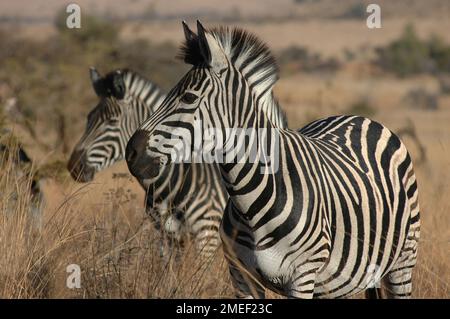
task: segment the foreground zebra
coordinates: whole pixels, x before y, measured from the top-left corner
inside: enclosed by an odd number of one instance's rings
[[[274,60],[266,46],[255,37],[242,30],[225,28],[206,30],[198,22],[198,37],[186,37],[183,58],[193,67],[170,92],[163,104],[138,130],[130,140],[127,149],[127,160],[131,170],[143,174],[145,164],[154,161],[168,162],[173,159],[174,149],[180,148],[180,136],[187,140],[199,139],[194,133],[213,127],[222,133],[228,129],[246,128],[249,133],[249,143],[231,144],[242,137],[228,134],[209,149],[226,159],[220,166],[223,179],[230,196],[221,225],[221,236],[233,283],[238,297],[264,297],[264,287],[289,297],[300,298],[329,298],[348,297],[366,289],[383,279],[390,297],[400,298],[411,296],[411,275],[416,259],[420,225],[417,184],[410,156],[401,141],[384,126],[368,119],[355,116],[336,116],[314,122],[297,132],[286,128],[281,128],[265,110],[274,103],[272,89],[278,77]],[[264,144],[271,152],[268,158],[272,163],[278,161],[278,166],[269,166],[262,159],[267,156],[263,151]],[[242,158],[234,156],[236,148],[244,151]],[[250,157],[250,149],[255,143],[258,151]],[[254,129],[264,129],[263,134]]]
[[[164,96],[156,85],[134,72],[127,70],[117,70],[109,73],[103,77],[93,68],[91,68],[91,79],[94,89],[100,100],[98,104],[88,115],[86,130],[74,149],[68,164],[68,168],[73,178],[81,182],[90,182],[96,173],[123,159],[127,142],[130,137],[143,121],[149,117],[159,106]],[[224,207],[228,196],[221,184],[219,172],[216,166],[203,164],[189,165],[169,165],[158,178],[146,179],[135,176],[146,191],[146,201],[147,213],[152,217],[156,227],[160,229],[172,240],[180,241],[190,233],[196,240],[197,249],[205,256],[209,256],[216,250],[220,243],[218,230]]]

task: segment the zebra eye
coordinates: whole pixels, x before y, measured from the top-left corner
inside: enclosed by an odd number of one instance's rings
[[[190,92],[185,92],[180,101],[186,104],[193,104],[198,98],[198,96]]]

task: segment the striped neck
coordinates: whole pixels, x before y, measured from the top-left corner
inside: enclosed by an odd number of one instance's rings
[[[135,104],[140,105],[145,107],[147,112],[146,113],[147,117],[151,115],[161,104],[165,96],[157,85],[135,72],[128,70],[123,70],[123,78],[125,85],[126,90],[126,94],[125,98],[129,98],[129,99],[139,103],[132,103]],[[143,118],[142,121],[146,119],[147,118]]]

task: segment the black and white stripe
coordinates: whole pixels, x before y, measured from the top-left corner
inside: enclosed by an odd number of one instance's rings
[[[420,228],[417,184],[411,159],[404,145],[397,136],[382,125],[369,119],[356,116],[336,116],[317,121],[296,132],[281,126],[267,109],[275,110],[272,89],[277,79],[277,68],[267,47],[253,36],[242,30],[222,28],[207,31],[198,22],[198,36],[185,27],[186,42],[182,56],[193,67],[171,91],[160,109],[138,129],[127,147],[127,153],[133,153],[131,167],[137,170],[149,160],[170,161],[180,135],[192,140],[198,128],[215,127],[222,132],[228,128],[264,128],[265,134],[261,136],[254,133],[245,149],[245,155],[249,156],[248,144],[265,142],[272,151],[270,161],[278,160],[278,166],[275,170],[257,160],[241,162],[233,159],[220,164],[221,173],[230,197],[226,207],[221,228],[221,237],[238,297],[264,297],[264,287],[294,298],[333,298],[348,297],[366,289],[383,279],[390,297],[409,297],[411,293],[411,273],[415,264]],[[230,141],[226,139],[213,150],[228,155]],[[258,147],[258,160],[264,155]]]
[[[75,148],[69,161],[68,168],[74,179],[83,182],[87,182],[93,179],[95,173],[110,166],[124,158],[126,145],[130,137],[143,121],[150,117],[159,106],[164,96],[156,85],[134,72],[127,70],[117,70],[109,73],[102,78],[95,69],[91,69],[91,79],[95,90],[100,99],[99,103],[88,115],[86,130]],[[214,165],[197,165],[168,165],[158,178],[146,179],[135,176],[146,191],[146,202],[147,212],[153,219],[155,226],[163,232],[168,239],[181,240],[190,234],[194,237],[198,249],[205,256],[211,255],[220,244],[218,231],[224,207],[228,196],[221,184],[219,169]]]
[[[124,158],[126,144],[136,129],[160,104],[164,96],[156,85],[134,72],[126,70],[118,70],[108,73],[104,78],[93,68],[91,68],[91,78],[93,86],[100,100],[97,106],[88,114],[85,132],[75,147],[69,162],[69,169],[74,179],[83,182],[92,180],[94,174]]]

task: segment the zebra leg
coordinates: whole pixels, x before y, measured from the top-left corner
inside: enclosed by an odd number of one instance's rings
[[[288,298],[293,299],[312,299],[314,295],[314,291],[316,275],[316,269],[311,271],[305,272],[301,274],[296,278],[294,280],[288,292]]]
[[[286,291],[288,298],[303,299],[310,299],[314,298],[314,292],[317,276],[324,268],[330,255],[330,251],[329,236],[326,232],[326,225],[324,222],[323,226],[324,232],[322,238],[317,244],[317,249],[304,261],[297,266],[291,275],[291,283],[289,289]]]
[[[382,289],[380,288],[368,288],[367,290],[366,288],[365,295],[366,299],[383,299]]]
[[[259,285],[255,280],[245,273],[237,266],[232,263],[229,263],[229,269],[235,293],[236,298],[245,299],[265,299],[265,292],[264,288]]]
[[[412,286],[411,280],[412,274],[412,268],[402,268],[390,271],[385,279],[386,290],[388,298],[400,299],[411,298]]]
[[[393,298],[398,299],[411,297],[412,287],[412,271],[416,263],[417,257],[417,247],[419,235],[419,227],[412,227],[409,232],[402,251],[397,261],[392,269],[387,274],[383,280],[385,285],[388,298]]]
[[[218,231],[213,229],[209,229],[200,232],[196,235],[195,242],[197,252],[200,254],[201,258],[207,261],[212,259],[221,243]]]

